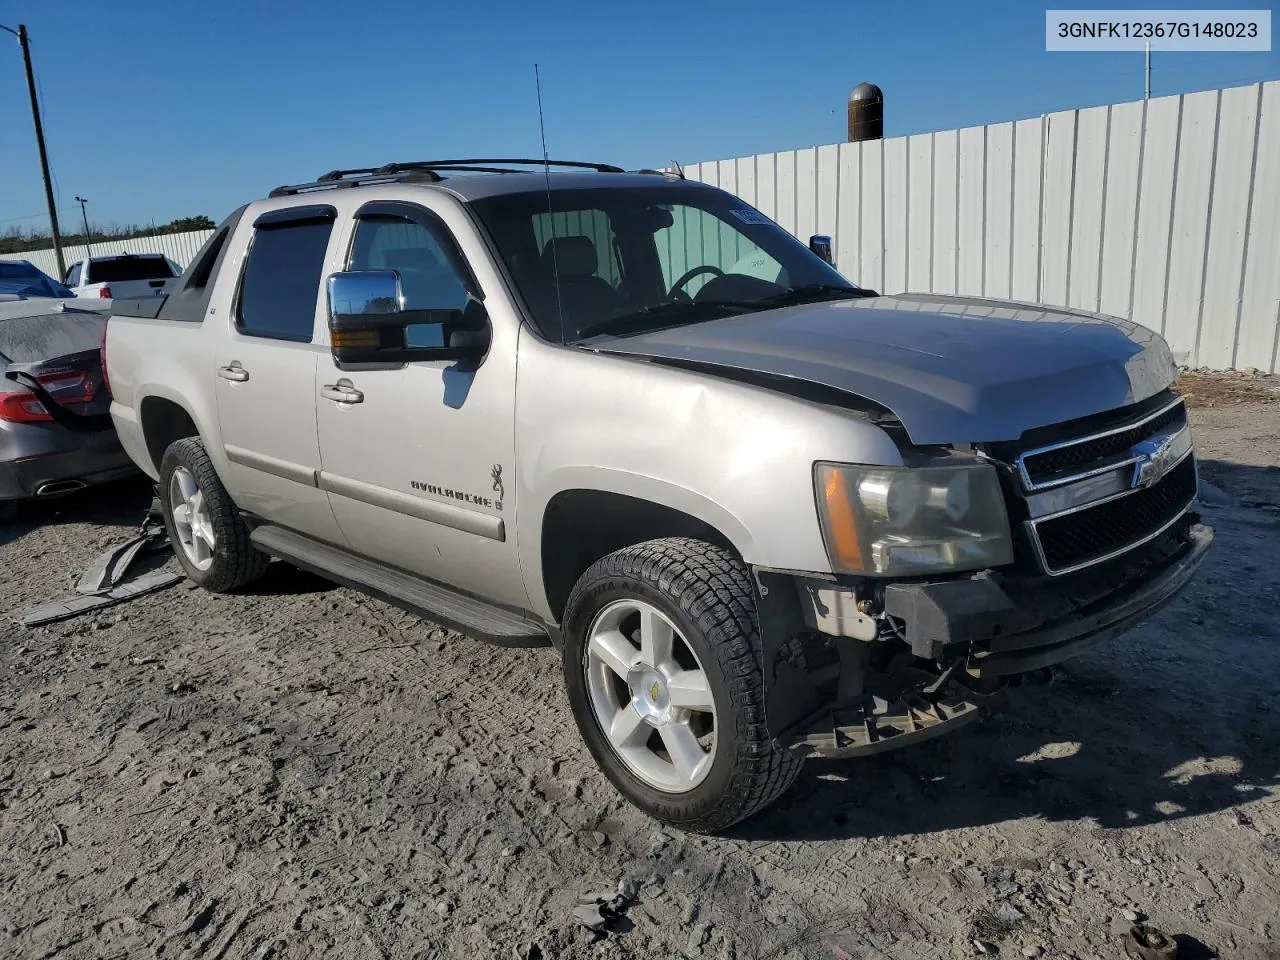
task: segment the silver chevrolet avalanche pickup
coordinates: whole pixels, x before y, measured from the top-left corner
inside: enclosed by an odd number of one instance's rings
[[[794,782],[807,755],[858,757],[940,735],[968,722],[1006,688],[1141,622],[1189,582],[1213,538],[1195,512],[1197,469],[1171,351],[1156,333],[1112,318],[1021,303],[931,295],[878,296],[835,271],[826,237],[805,244],[731,193],[669,173],[572,162],[449,160],[336,171],[243,206],[222,223],[167,297],[116,303],[103,344],[115,425],[129,457],[155,480],[177,558],[191,580],[216,593],[244,587],[276,557],[498,645],[552,644],[561,653],[568,704],[594,761],[629,802],[685,831],[717,832],[767,807]]]

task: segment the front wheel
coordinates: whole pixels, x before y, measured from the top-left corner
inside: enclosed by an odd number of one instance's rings
[[[174,442],[167,448],[161,462],[159,491],[162,510],[168,534],[176,556],[188,578],[210,592],[230,592],[257,580],[266,570],[270,559],[251,545],[247,527],[230,495],[223,486],[201,441],[197,438],[185,438]]]
[[[565,611],[564,671],[570,702],[580,731],[596,763],[626,799],[660,821],[690,832],[710,833],[727,828],[768,806],[792,784],[803,766],[800,756],[773,748],[765,724],[759,633],[750,579],[742,563],[725,550],[695,539],[671,538],[646,542],[605,556],[585,572],[570,595]]]

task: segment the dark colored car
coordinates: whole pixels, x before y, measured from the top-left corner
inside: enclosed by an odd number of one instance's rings
[[[108,302],[83,308],[77,301],[39,298],[0,301],[0,440],[0,521],[13,520],[21,500],[53,497],[137,473],[136,468],[122,449],[109,417],[110,400],[100,355]]]
[[[70,288],[48,276],[26,260],[0,260],[0,303],[15,299],[44,298],[73,298],[77,295]]]

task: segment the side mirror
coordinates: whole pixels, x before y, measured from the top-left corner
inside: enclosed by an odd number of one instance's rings
[[[809,240],[809,249],[830,265],[834,266],[832,250],[832,237],[825,235],[812,235]]]
[[[327,281],[330,342],[333,358],[339,369],[365,364],[394,365],[417,361],[478,359],[487,351],[490,339],[487,314],[481,302],[472,297],[464,309],[403,309],[404,300],[399,273],[392,270],[367,270],[331,274]]]

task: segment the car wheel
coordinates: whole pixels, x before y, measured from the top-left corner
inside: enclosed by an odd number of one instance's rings
[[[230,592],[261,578],[270,559],[251,545],[248,529],[236,506],[222,484],[199,438],[186,438],[174,442],[167,448],[161,462],[159,487],[162,510],[168,534],[178,560],[188,577],[200,586],[212,592]]]
[[[750,577],[744,565],[725,549],[692,539],[670,538],[650,541],[614,552],[592,565],[577,582],[567,602],[564,620],[564,669],[569,698],[576,722],[591,754],[610,781],[633,804],[664,823],[693,833],[721,831],[770,805],[796,780],[803,762],[799,755],[773,748],[765,723],[759,632]]]

